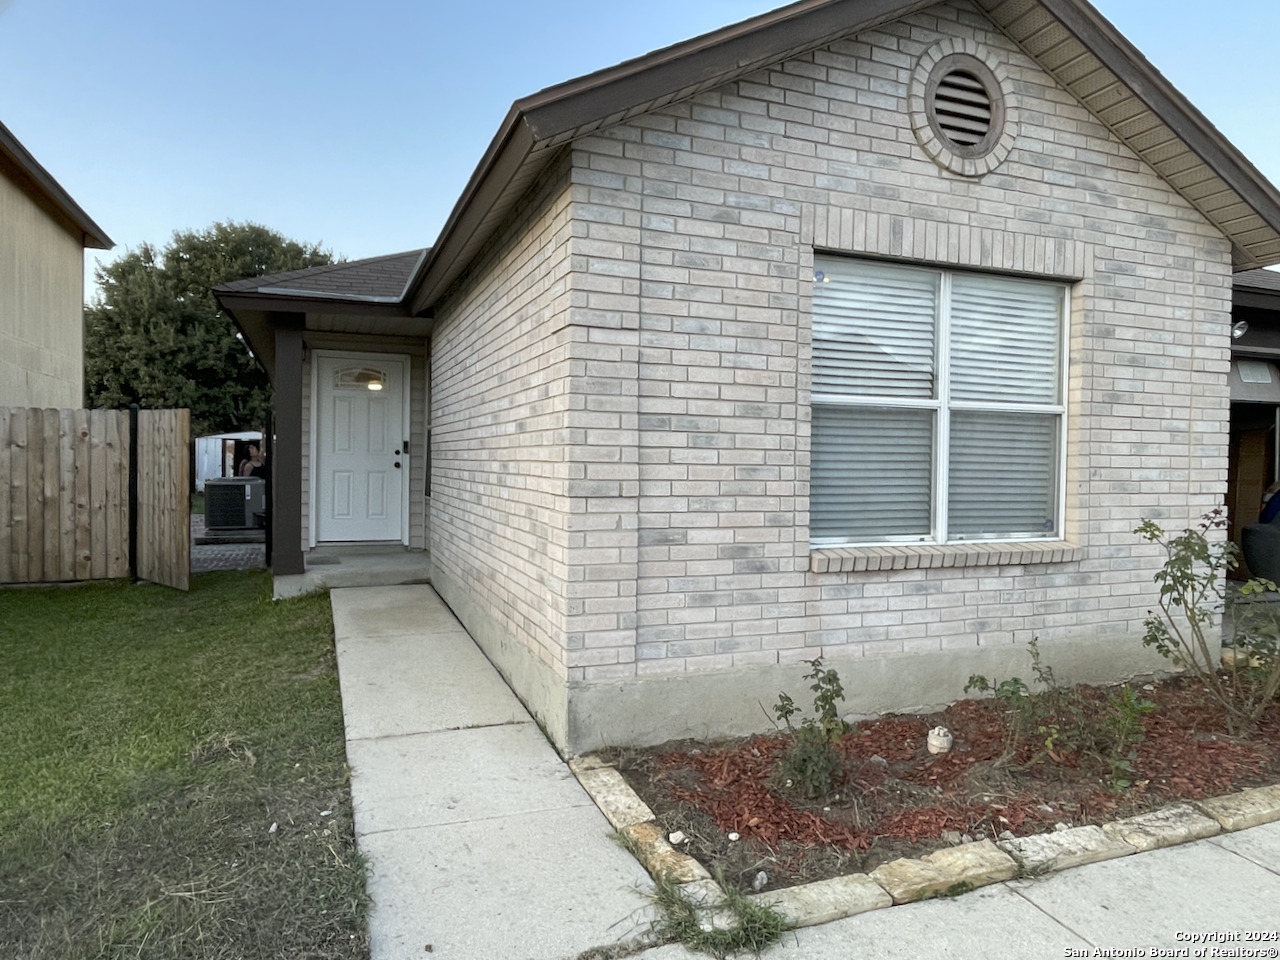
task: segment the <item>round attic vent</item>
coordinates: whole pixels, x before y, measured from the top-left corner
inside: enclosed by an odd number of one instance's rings
[[[936,118],[938,130],[954,147],[971,148],[981,143],[992,131],[992,99],[981,80],[972,72],[965,70],[953,70],[938,81],[930,107]]]
[[[910,85],[909,110],[911,121],[920,145],[933,160],[950,171],[965,176],[981,176],[994,170],[1008,155],[1016,139],[1017,125],[1012,88],[1004,64],[982,45],[962,38],[947,38],[926,51],[917,63]]]

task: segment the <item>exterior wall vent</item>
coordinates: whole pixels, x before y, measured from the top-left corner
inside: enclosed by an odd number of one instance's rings
[[[984,85],[973,73],[963,70],[956,70],[947,74],[939,80],[932,105],[939,129],[943,136],[953,144],[962,147],[971,147],[980,143],[990,133],[992,125],[992,99]]]
[[[908,111],[918,142],[927,155],[947,171],[967,177],[980,177],[995,170],[1008,156],[1016,141],[1018,120],[1014,89],[1003,61],[984,46],[966,38],[946,38],[924,52],[916,64],[909,87]]]

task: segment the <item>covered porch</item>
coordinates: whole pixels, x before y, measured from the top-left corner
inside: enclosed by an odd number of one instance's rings
[[[326,587],[427,582],[431,573],[427,541],[428,454],[427,449],[429,317],[412,316],[403,300],[427,252],[419,250],[227,283],[213,291],[273,383],[272,425],[266,440],[271,473],[266,560],[275,577],[277,598]]]

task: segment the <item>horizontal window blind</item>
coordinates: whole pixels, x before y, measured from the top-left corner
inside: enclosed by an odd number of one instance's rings
[[[1058,416],[1052,415],[958,411],[952,413],[949,452],[949,499],[948,522],[951,539],[983,539],[1034,538],[1056,535],[1056,464],[1058,445]]]
[[[950,317],[951,321],[951,400],[994,401],[1055,404],[1058,399],[1058,343],[1060,288],[1024,281],[984,276],[954,275],[951,281]]]
[[[852,271],[840,267],[826,272],[814,291],[814,393],[842,393],[872,396],[933,397],[938,293],[938,276],[928,271],[864,263]]]
[[[817,404],[813,408],[813,447],[810,510],[811,538],[844,540],[926,539],[931,533],[933,411]]]

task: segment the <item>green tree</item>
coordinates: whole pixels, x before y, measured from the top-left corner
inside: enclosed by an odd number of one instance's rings
[[[218,223],[202,231],[177,232],[162,251],[147,243],[95,271],[100,290],[86,310],[85,352],[86,396],[91,407],[119,408],[134,403],[152,409],[186,407],[191,410],[193,436],[231,429],[261,428],[270,407],[271,385],[229,317],[220,312],[210,288],[230,281],[332,263],[332,254],[313,244],[300,244],[256,223]]]

